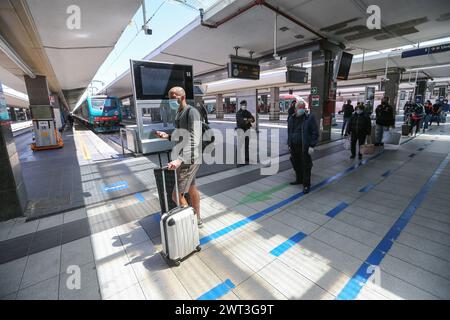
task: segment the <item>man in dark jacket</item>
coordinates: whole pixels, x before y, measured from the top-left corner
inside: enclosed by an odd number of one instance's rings
[[[255,121],[255,119],[253,115],[247,110],[247,104],[246,100],[242,100],[240,103],[240,108],[236,114],[236,121],[237,129],[241,129],[245,132],[250,129],[251,129],[252,125]],[[249,162],[249,142],[250,138],[249,135],[245,135],[245,163],[248,164]]]
[[[381,105],[378,105],[375,111],[376,115],[376,137],[375,146],[385,145],[382,143],[383,133],[384,131],[388,131],[390,127],[395,127],[395,120],[394,111],[393,107],[389,103],[389,97],[383,97]]]
[[[427,100],[424,106],[425,115],[423,119],[423,133],[428,128],[431,123],[432,117],[432,104],[430,100]]]
[[[288,145],[290,150],[292,163],[296,174],[296,181],[292,182],[291,185],[303,184],[303,193],[309,193],[311,185],[311,170],[313,165],[311,156],[318,141],[319,133],[318,127],[314,115],[307,113],[305,103],[299,100],[296,104],[296,113],[288,119]]]
[[[343,105],[342,112],[343,110],[343,122],[341,135],[344,135],[344,131],[345,129],[345,134],[347,137],[348,133],[348,127],[346,131],[346,128],[349,121],[352,116],[353,112],[355,111],[353,105],[351,104],[351,100],[347,100],[347,103]]]
[[[351,135],[351,159],[354,159],[356,155],[356,143],[359,142],[359,150],[358,155],[359,159],[362,159],[362,155],[360,150],[361,146],[365,143],[366,136],[371,134],[371,120],[369,116],[364,112],[364,107],[365,106],[361,105],[357,107],[356,112],[352,116],[349,122],[349,127],[348,131]]]
[[[438,101],[437,99],[434,105],[433,103],[432,110],[432,119],[430,122],[430,126],[434,120],[435,121],[436,121],[438,125],[439,126],[440,126],[441,114],[441,112],[443,108],[443,97],[441,97]]]

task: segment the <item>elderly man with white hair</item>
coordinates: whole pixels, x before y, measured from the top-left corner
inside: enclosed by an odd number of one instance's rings
[[[288,144],[291,155],[291,161],[296,174],[296,180],[290,184],[295,185],[303,184],[303,193],[309,193],[311,185],[311,172],[313,164],[311,156],[318,141],[319,133],[318,127],[314,115],[309,113],[304,102],[302,101],[298,101],[295,105],[295,112],[288,120]]]

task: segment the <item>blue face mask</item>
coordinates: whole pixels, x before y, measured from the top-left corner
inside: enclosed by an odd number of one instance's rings
[[[297,109],[297,115],[300,116],[304,115],[305,113],[305,109]]]
[[[180,106],[180,105],[177,99],[170,99],[169,101],[169,105],[172,110],[177,111]]]

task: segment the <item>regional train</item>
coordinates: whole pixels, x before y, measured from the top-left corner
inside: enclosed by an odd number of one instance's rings
[[[74,111],[74,117],[79,120],[95,132],[112,132],[120,130],[120,124],[122,120],[121,103],[120,99],[118,97],[110,96],[91,96],[86,98],[80,106]]]

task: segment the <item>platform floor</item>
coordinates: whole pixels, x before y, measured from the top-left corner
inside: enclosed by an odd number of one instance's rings
[[[360,161],[349,159],[349,152],[343,149],[341,140],[320,146],[314,156],[312,193],[304,195],[299,187],[288,185],[293,176],[287,155],[280,157],[280,172],[272,176],[260,176],[258,166],[244,166],[197,179],[202,196],[201,205],[205,224],[200,230],[202,250],[182,263],[180,267],[169,267],[160,254],[159,209],[152,170],[157,164],[150,158],[124,158],[90,131],[77,128],[65,136],[66,147],[56,152],[34,153],[20,152],[25,178],[34,181],[35,189],[30,193],[36,204],[28,213],[32,217],[51,203],[50,199],[59,199],[62,213],[39,219],[20,218],[0,223],[0,298],[5,299],[450,299],[450,124],[444,124],[412,139],[405,139],[399,147],[386,147]],[[80,270],[80,289],[72,289],[76,275]]]

